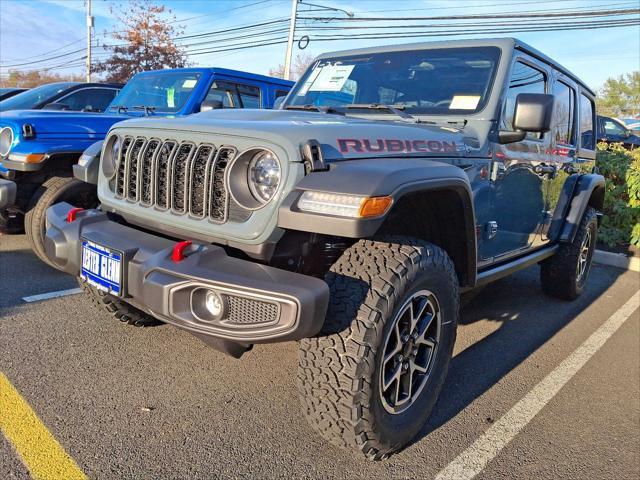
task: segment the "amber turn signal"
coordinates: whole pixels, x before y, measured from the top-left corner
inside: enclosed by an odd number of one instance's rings
[[[372,197],[366,198],[363,202],[360,207],[359,214],[360,217],[374,217],[382,215],[387,212],[392,203],[393,199],[389,195],[384,197]]]

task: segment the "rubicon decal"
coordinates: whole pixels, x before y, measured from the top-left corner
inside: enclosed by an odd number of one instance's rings
[[[458,152],[458,147],[455,142],[449,142],[434,140],[428,140],[418,139],[414,140],[392,139],[337,139],[338,148],[341,153],[358,152],[368,152],[372,153],[387,152],[409,153],[414,152],[443,153],[454,153]]]

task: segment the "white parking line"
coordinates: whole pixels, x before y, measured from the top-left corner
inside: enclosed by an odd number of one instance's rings
[[[82,288],[74,288],[65,290],[51,292],[29,296],[21,298],[23,301],[29,303],[44,300],[65,296],[77,294],[82,293]]]
[[[561,389],[586,363],[640,306],[640,292],[636,292],[632,297],[557,367],[541,381],[524,397],[469,447],[454,459],[451,463],[438,473],[435,480],[455,480],[472,479],[481,472],[492,459],[496,457],[505,446],[534,418]]]

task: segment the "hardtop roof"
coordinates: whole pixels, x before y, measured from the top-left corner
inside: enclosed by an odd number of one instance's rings
[[[273,77],[237,70],[215,67],[191,67],[185,68],[168,69],[147,71],[138,73],[137,75],[143,75],[156,74],[162,72],[182,72],[187,73],[191,72],[196,73],[207,73],[211,74],[218,73],[229,76],[247,79],[288,87],[292,86],[294,82]]]

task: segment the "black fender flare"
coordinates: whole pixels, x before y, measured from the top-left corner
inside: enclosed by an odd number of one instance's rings
[[[603,176],[592,172],[591,174],[573,175],[566,181],[556,211],[560,215],[555,215],[550,228],[549,237],[552,240],[557,240],[561,242],[571,243],[574,239],[583,215],[588,206],[592,206],[598,210],[603,209],[604,198],[605,180]]]
[[[448,190],[456,193],[463,206],[466,254],[469,260],[468,271],[464,272],[466,280],[474,283],[476,272],[476,248],[475,221],[472,191],[468,177],[462,169],[454,165],[433,160],[398,158],[386,159],[365,159],[337,162],[330,164],[330,170],[310,173],[301,179],[294,190],[287,195],[279,208],[278,217],[278,228],[351,238],[367,238],[375,235],[400,199],[407,194],[425,191]],[[390,196],[394,199],[391,208],[383,215],[371,218],[348,218],[302,211],[297,207],[298,201],[303,192],[308,190],[329,193],[371,197]]]

